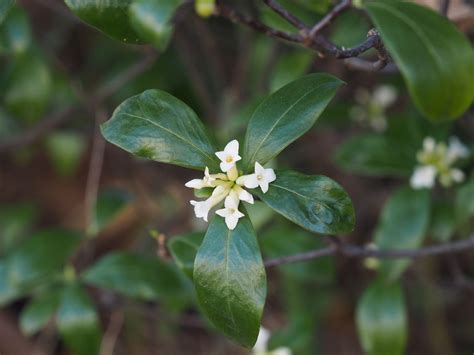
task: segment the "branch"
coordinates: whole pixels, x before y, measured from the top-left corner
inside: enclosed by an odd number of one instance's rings
[[[316,37],[321,31],[331,23],[334,19],[340,15],[352,5],[352,0],[343,0],[337,5],[325,16],[316,24],[314,25],[309,34],[312,38]]]
[[[305,23],[301,20],[286,10],[278,1],[274,0],[263,0],[265,4],[269,7],[275,12],[292,25],[300,30],[307,29],[307,27]]]
[[[430,246],[414,250],[407,249],[399,250],[376,250],[365,247],[354,245],[345,245],[341,243],[335,243],[329,247],[298,254],[270,259],[264,262],[266,267],[271,267],[284,264],[311,260],[326,256],[339,254],[347,257],[362,258],[373,257],[381,259],[388,259],[409,258],[414,259],[437,255],[461,252],[474,248],[474,235],[468,239],[439,245]]]

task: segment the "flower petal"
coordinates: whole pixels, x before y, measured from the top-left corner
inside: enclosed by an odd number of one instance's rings
[[[251,188],[249,189],[255,188],[259,186],[259,182],[256,174],[249,174],[251,175],[246,175],[242,176],[237,179],[237,184],[245,186],[247,188]]]
[[[239,150],[239,143],[238,141],[234,139],[228,143],[224,149],[225,152],[229,155],[234,156],[232,157],[238,156]]]
[[[188,181],[185,185],[186,187],[195,189],[199,189],[203,188],[207,186],[204,181],[205,180],[199,179],[195,179]]]
[[[239,218],[234,214],[228,215],[230,216],[225,217],[225,222],[229,230],[234,230],[237,225]]]

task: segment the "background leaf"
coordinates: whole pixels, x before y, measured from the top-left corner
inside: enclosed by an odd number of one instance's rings
[[[334,181],[329,178],[322,176],[314,176],[306,175],[293,171],[276,171],[277,180],[271,183],[268,192],[264,194],[259,188],[251,191],[273,209],[291,221],[312,232],[323,234],[343,234],[351,232],[354,228],[355,220],[354,209],[350,198],[342,187]]]
[[[400,355],[404,354],[406,344],[408,324],[404,299],[401,287],[399,283],[387,284],[380,282],[375,282],[366,289],[358,304],[356,316],[358,333],[364,350],[367,355]]]
[[[82,135],[74,132],[58,131],[50,134],[46,139],[46,149],[52,164],[58,175],[65,177],[71,176],[75,174],[81,161],[81,158],[86,148],[86,143]]]
[[[5,52],[9,54],[20,54],[25,52],[30,45],[31,41],[31,31],[27,15],[24,11],[19,8],[15,7],[8,14],[0,28],[0,53]]]
[[[249,122],[245,139],[243,155],[243,167],[245,171],[253,170],[256,161],[263,165],[278,154],[287,146],[308,131],[314,124],[319,116],[329,103],[342,83],[339,79],[327,74],[312,74],[303,77],[285,86],[267,98],[258,106]]]
[[[32,299],[24,309],[22,310],[20,318],[20,328],[24,334],[31,335],[43,328],[55,314],[59,306],[63,289],[51,289]]]
[[[108,141],[137,156],[171,164],[202,170],[207,166],[213,172],[218,170],[217,158],[214,154],[216,150],[207,137],[203,124],[192,110],[184,103],[166,92],[158,90],[148,90],[143,93],[129,98],[118,107],[109,121],[102,125],[102,134]]]
[[[129,9],[131,23],[136,32],[140,34],[141,38],[153,44],[158,50],[162,50],[166,49],[172,34],[173,29],[173,25],[171,22],[173,15],[182,2],[181,0],[162,0],[158,1],[154,0],[134,0]]]
[[[430,196],[428,190],[413,190],[408,187],[403,187],[390,197],[383,209],[376,228],[374,240],[376,245],[379,249],[416,249],[421,245],[426,235],[429,224],[430,212]],[[380,273],[384,279],[395,280],[403,273],[410,263],[409,259],[395,260],[387,260],[381,260],[380,269]]]
[[[215,216],[212,220],[195,260],[194,267],[194,282],[199,304],[203,312],[216,328],[241,345],[250,348],[255,344],[259,330],[266,294],[266,280],[265,271],[255,233],[248,217],[241,218],[236,228],[232,231],[227,228],[223,218]]]
[[[82,355],[91,355],[98,354],[101,340],[101,334],[97,312],[90,298],[84,289],[78,283],[74,283],[69,285],[64,289],[57,317],[57,325],[60,333],[67,345],[73,350],[75,354]]]
[[[79,17],[85,22],[103,32],[111,37],[123,42],[133,44],[139,44],[143,42],[129,23],[128,9],[133,0],[65,0],[66,5]]]
[[[381,36],[384,43],[403,75],[411,95],[419,109],[432,120],[438,122],[456,118],[462,114],[471,104],[474,98],[474,52],[467,38],[457,30],[455,26],[445,17],[425,7],[406,1],[379,0],[367,2],[365,6],[370,16]]]
[[[168,241],[168,247],[175,262],[180,270],[192,279],[193,275],[194,263],[197,252],[204,238],[204,233],[197,232],[199,233],[195,233],[174,237]]]
[[[2,23],[8,12],[13,4],[14,4],[15,0],[4,0],[0,2],[0,24]]]

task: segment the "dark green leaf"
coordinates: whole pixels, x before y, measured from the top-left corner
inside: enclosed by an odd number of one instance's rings
[[[173,28],[171,21],[175,12],[182,2],[181,0],[162,0],[158,1],[154,0],[135,0],[130,7],[129,12],[132,25],[136,31],[145,40],[153,44],[157,49],[162,50],[166,49],[172,34]]]
[[[36,221],[37,215],[37,210],[34,205],[27,203],[19,203],[15,204],[11,203],[9,204],[0,206],[0,254],[6,254],[22,241],[26,237]]]
[[[292,171],[288,171],[282,172],[276,172],[277,180],[271,183],[268,192],[264,194],[259,188],[251,191],[273,209],[288,219],[308,230],[315,233],[337,235],[351,232],[354,228],[355,220],[354,210],[351,199],[343,188],[334,181],[329,178],[322,176],[311,176]]]
[[[456,219],[458,224],[463,224],[467,222],[471,218],[474,216],[474,175],[461,187],[460,187],[456,193],[455,208],[456,215]]]
[[[372,176],[396,176],[407,177],[412,173],[416,163],[416,151],[407,145],[401,145],[398,141],[383,135],[368,134],[353,138],[343,143],[338,149],[335,156],[336,163],[343,169],[354,173]]]
[[[82,355],[93,355],[98,354],[100,346],[101,334],[98,316],[95,308],[90,298],[84,289],[78,284],[70,284],[64,289],[57,317],[57,325],[60,333],[68,347],[72,349],[75,354]]]
[[[278,62],[271,77],[270,82],[270,89],[272,92],[277,90],[300,77],[307,71],[313,57],[310,52],[304,51],[297,51],[299,52],[290,53],[282,57]]]
[[[208,139],[203,125],[194,112],[184,103],[166,92],[158,90],[148,90],[143,93],[128,99],[117,108],[109,121],[102,125],[102,133],[108,141],[137,156],[176,165],[203,170],[207,166],[213,172],[217,172],[218,168],[217,159],[214,154],[216,150]]]
[[[379,249],[416,249],[421,245],[427,233],[429,224],[430,210],[430,198],[429,191],[425,189],[421,190],[413,190],[408,187],[403,187],[394,194],[387,202],[383,209],[377,226],[375,232],[375,243]],[[391,280],[397,279],[405,270],[411,261],[408,260],[381,260],[380,272],[383,278]]]
[[[179,269],[185,273],[188,277],[192,278],[193,276],[194,261],[198,250],[204,238],[204,233],[193,233],[189,234],[175,237],[169,240],[168,245],[170,251],[173,258]]]
[[[428,235],[435,240],[441,242],[446,242],[450,240],[454,233],[456,229],[456,217],[454,205],[453,201],[450,199],[444,199],[437,201],[433,204],[432,209],[431,215],[430,228],[428,232]]]
[[[157,258],[149,258],[139,255],[132,254],[124,252],[115,252],[106,256],[85,272],[83,276],[85,281],[97,287],[115,291],[129,297],[145,300],[156,300],[164,296],[171,296],[177,293],[181,288],[181,283],[177,274],[174,270]]]
[[[8,78],[4,98],[7,109],[13,114],[20,117],[29,122],[33,122],[42,116],[48,106],[52,87],[52,81],[49,69],[46,63],[37,52],[23,54],[14,61],[13,66]]]
[[[111,37],[123,42],[133,44],[139,44],[143,42],[134,30],[129,22],[129,18],[128,9],[133,0],[65,0],[66,5],[79,17],[85,22],[103,32]]]
[[[194,265],[194,280],[198,301],[203,312],[216,328],[241,345],[249,348],[254,345],[258,335],[266,294],[266,276],[255,233],[248,217],[241,218],[233,231],[228,229],[222,217],[215,216],[211,222],[202,244],[198,251]]]
[[[381,35],[383,42],[401,71],[407,84],[410,93],[419,109],[428,117],[437,122],[453,119],[461,115],[472,103],[474,96],[474,52],[468,39],[457,30],[454,24],[445,17],[425,7],[405,1],[376,0],[365,3],[370,16]]]
[[[29,46],[31,41],[31,32],[27,16],[25,12],[18,8],[13,8],[8,14],[4,22],[0,28],[0,53],[3,52],[14,54],[20,54],[25,52]]]
[[[8,280],[7,276],[7,269],[4,261],[0,260],[0,307],[8,304],[9,303],[22,296],[24,292],[17,287],[16,287]]]
[[[404,299],[401,287],[398,283],[388,284],[377,282],[366,289],[357,307],[357,327],[361,343],[364,350],[367,355],[400,355],[404,354],[406,345],[408,330],[408,324]]]
[[[7,276],[9,282],[16,287],[27,289],[34,287],[45,282],[49,282],[52,276],[61,271],[64,266],[80,242],[80,238],[75,233],[57,230],[45,230],[32,236],[18,247],[6,260]]]
[[[1,24],[6,16],[10,9],[13,5],[15,1],[16,0],[2,0],[0,3],[0,24]]]
[[[58,289],[53,289],[45,292],[34,298],[22,311],[20,318],[20,327],[23,332],[28,335],[32,335],[41,329],[52,319],[58,308],[61,300],[62,290]]]
[[[312,74],[303,77],[285,86],[264,100],[257,108],[249,122],[245,140],[243,156],[243,167],[245,171],[253,170],[256,161],[263,165],[280,153],[283,149],[310,129],[334,96],[338,88],[342,85],[342,81],[332,76],[325,74]]]

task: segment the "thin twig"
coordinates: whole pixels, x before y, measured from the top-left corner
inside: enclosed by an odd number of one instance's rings
[[[124,322],[124,313],[120,310],[112,312],[110,320],[102,341],[100,351],[100,355],[113,355],[115,346]]]
[[[313,26],[311,30],[309,35],[313,38],[317,36],[321,31],[332,23],[333,20],[339,16],[352,5],[352,0],[343,0],[337,5],[317,23]]]
[[[266,267],[270,267],[278,265],[311,260],[326,256],[338,254],[348,257],[361,258],[373,257],[383,259],[388,259],[409,258],[414,259],[437,255],[461,252],[474,248],[474,235],[471,238],[459,241],[438,245],[430,246],[412,250],[408,249],[398,250],[376,250],[365,247],[354,245],[332,243],[329,247],[298,254],[270,259],[264,262]]]
[[[303,29],[307,29],[307,27],[305,23],[301,20],[286,10],[278,1],[274,0],[263,0],[266,5],[288,22],[295,27],[301,30]]]

